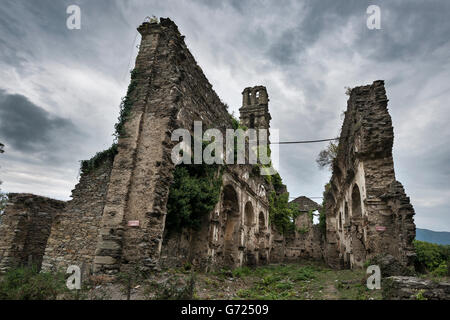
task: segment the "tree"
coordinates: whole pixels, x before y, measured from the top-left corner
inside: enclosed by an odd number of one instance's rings
[[[316,162],[318,165],[320,169],[326,168],[327,166],[330,171],[332,167],[332,164],[337,155],[338,149],[338,144],[331,142],[330,142],[326,149],[322,150],[319,154],[316,160]]]

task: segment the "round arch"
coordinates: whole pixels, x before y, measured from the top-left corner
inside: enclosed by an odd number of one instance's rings
[[[254,219],[254,210],[251,201],[248,201],[245,206],[245,208],[244,213],[245,211],[244,220],[244,224],[249,227],[250,227],[253,225]]]

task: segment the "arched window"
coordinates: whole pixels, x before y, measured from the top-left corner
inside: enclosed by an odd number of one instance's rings
[[[250,201],[246,203],[245,208],[245,225],[248,226],[252,226],[253,224],[253,222],[254,216],[252,203]]]
[[[264,213],[262,212],[259,213],[258,223],[259,227],[259,231],[265,230],[265,222]]]
[[[222,207],[223,215],[226,219],[226,222],[224,234],[224,261],[226,265],[233,267],[237,266],[239,259],[239,232],[240,222],[239,205],[238,198],[237,194],[235,190],[231,185],[226,185],[223,190],[223,196]]]
[[[361,200],[359,188],[357,184],[355,184],[352,191],[352,217],[357,218],[358,218],[362,217],[362,213]]]
[[[255,115],[253,114],[250,115],[249,128],[254,128],[255,126]]]

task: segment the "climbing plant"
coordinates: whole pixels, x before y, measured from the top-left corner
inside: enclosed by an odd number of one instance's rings
[[[129,117],[131,113],[132,106],[134,102],[131,97],[132,92],[136,89],[137,85],[137,77],[139,73],[138,69],[134,68],[131,72],[131,80],[127,90],[126,96],[122,100],[120,104],[120,109],[119,114],[118,121],[115,125],[115,131],[114,136],[116,141],[121,137],[123,137],[125,133],[124,128],[125,123]]]
[[[269,196],[269,215],[270,223],[274,225],[280,233],[284,234],[295,231],[295,220],[300,214],[300,212],[297,203],[289,203],[289,193],[285,192],[278,195],[275,191],[272,191]]]
[[[112,163],[114,158],[117,153],[117,144],[113,143],[111,147],[103,151],[99,152],[96,153],[91,159],[87,160],[82,160],[81,163],[81,172],[85,174],[89,173],[90,172],[94,169],[100,166],[105,160],[110,159]]]
[[[179,232],[183,228],[188,228],[198,230],[201,225],[202,218],[213,210],[219,199],[222,180],[222,174],[223,166],[202,164],[195,164],[187,165],[183,164],[175,167],[173,184],[171,184],[167,206],[166,228],[169,232],[174,231]]]

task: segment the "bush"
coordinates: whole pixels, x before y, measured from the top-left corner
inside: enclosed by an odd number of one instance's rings
[[[3,277],[0,282],[0,300],[55,300],[59,294],[63,293],[67,290],[65,286],[65,278],[64,274],[38,273],[37,268],[35,267],[17,267],[19,268],[10,269]]]
[[[287,192],[280,194],[278,194],[274,191],[269,194],[269,217],[270,221],[277,229],[280,233],[284,234],[295,231],[295,219],[299,216],[300,212],[298,208],[298,204],[294,203],[289,203],[289,193]]]
[[[222,169],[215,165],[204,165],[177,165],[174,171],[174,180],[170,188],[167,206],[166,228],[170,231],[179,231],[183,228],[190,228],[198,230],[201,225],[201,221],[205,214],[209,214],[212,211],[219,200],[222,177],[221,175]]]
[[[414,245],[417,257],[416,262],[416,267],[417,271],[424,273],[425,272],[430,272],[443,273],[443,269],[447,267],[448,262],[450,259],[450,246],[446,245],[441,245],[415,240]]]
[[[114,143],[111,147],[103,151],[99,152],[98,152],[89,160],[82,160],[81,163],[81,172],[85,174],[86,174],[97,168],[102,164],[108,159],[112,162],[114,161],[115,156],[118,152],[116,143]]]

